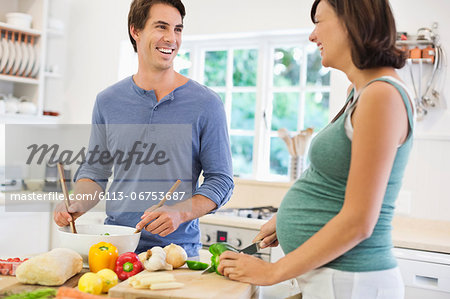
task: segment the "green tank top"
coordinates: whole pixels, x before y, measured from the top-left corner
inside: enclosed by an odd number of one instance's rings
[[[342,209],[350,166],[351,150],[351,141],[346,134],[344,125],[350,109],[347,109],[338,119],[321,130],[311,142],[309,154],[310,165],[288,191],[281,204],[277,216],[277,236],[283,250],[286,254],[296,249],[320,229]],[[407,93],[402,86],[387,77],[382,77],[369,82],[382,81],[392,84],[399,91],[406,107],[409,121],[409,131],[406,141],[398,148],[383,201],[379,218],[371,236],[346,253],[324,266],[343,271],[358,272],[383,270],[396,267],[397,263],[392,253],[391,224],[394,212],[395,202],[399,192],[404,172],[412,145],[413,117],[412,108]],[[347,104],[353,97],[353,89],[347,100]],[[356,98],[350,106],[357,104]]]

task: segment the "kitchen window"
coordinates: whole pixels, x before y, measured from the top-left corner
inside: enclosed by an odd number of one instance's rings
[[[330,71],[322,66],[320,54],[315,45],[308,41],[308,32],[297,32],[291,33],[246,34],[241,36],[232,35],[188,37],[183,41],[183,46],[175,62],[176,70],[207,86],[218,93],[224,103],[228,121],[233,161],[234,175],[246,178],[288,180],[289,153],[284,143],[277,135],[277,129],[285,128],[294,133],[311,126],[316,132],[327,124],[329,116]]]

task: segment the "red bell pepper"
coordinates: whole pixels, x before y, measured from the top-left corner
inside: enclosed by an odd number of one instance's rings
[[[120,280],[125,280],[134,275],[142,271],[144,268],[136,253],[131,252],[127,252],[120,255],[116,261],[115,272]]]

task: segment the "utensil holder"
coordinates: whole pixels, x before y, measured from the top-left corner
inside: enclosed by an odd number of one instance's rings
[[[290,156],[289,171],[289,176],[291,181],[294,181],[298,179],[303,171],[304,163],[304,157],[302,156]]]

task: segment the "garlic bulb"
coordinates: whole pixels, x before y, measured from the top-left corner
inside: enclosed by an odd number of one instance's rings
[[[156,246],[151,249],[151,250],[147,251],[147,255],[149,258],[143,263],[146,270],[150,271],[165,270],[173,270],[172,265],[166,263],[166,254],[162,247]]]

